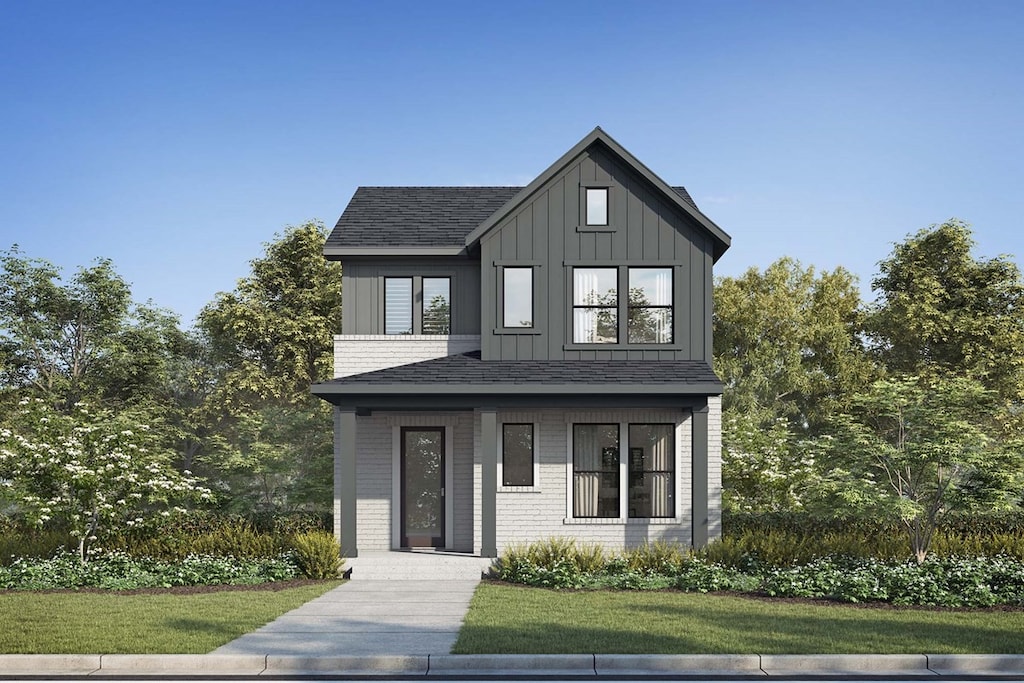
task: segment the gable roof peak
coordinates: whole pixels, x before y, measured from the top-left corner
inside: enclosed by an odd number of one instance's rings
[[[550,166],[466,236],[464,246],[469,247],[477,243],[482,237],[556,175],[594,144],[599,141],[624,163],[659,191],[669,203],[691,218],[712,237],[714,244],[714,258],[715,262],[731,245],[730,236],[641,162],[598,125]]]

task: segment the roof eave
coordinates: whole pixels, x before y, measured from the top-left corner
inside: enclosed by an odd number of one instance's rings
[[[688,382],[657,384],[555,384],[533,383],[512,384],[508,383],[472,384],[445,383],[441,384],[397,383],[335,383],[328,382],[311,385],[312,394],[323,397],[342,395],[385,395],[406,394],[413,390],[420,395],[428,394],[493,395],[499,394],[520,395],[526,394],[549,395],[590,395],[603,392],[613,392],[617,395],[635,394],[640,395],[656,394],[662,395],[698,396],[721,395],[724,386],[718,382]]]
[[[469,251],[468,247],[455,246],[407,247],[400,246],[374,247],[351,247],[326,245],[323,250],[324,256],[329,260],[338,260],[344,257],[393,257],[416,256],[461,256],[468,255]]]

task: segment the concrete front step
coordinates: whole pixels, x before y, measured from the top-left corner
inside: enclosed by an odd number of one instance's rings
[[[423,552],[381,552],[379,553],[366,553],[347,560],[345,571],[351,570],[351,580],[438,581],[479,580],[490,568],[492,559],[469,555]]]

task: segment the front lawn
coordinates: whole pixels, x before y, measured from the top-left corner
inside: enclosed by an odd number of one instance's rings
[[[206,653],[264,624],[339,585],[339,581],[326,581],[284,588],[272,584],[241,590],[217,590],[195,593],[142,593],[0,592],[0,653],[102,653],[117,654],[184,653],[197,654]]]
[[[1024,611],[957,611],[774,601],[731,595],[714,595],[674,592],[560,591],[485,582],[477,589],[453,653],[624,653],[647,654],[693,653],[800,654],[863,653],[1024,653]]]

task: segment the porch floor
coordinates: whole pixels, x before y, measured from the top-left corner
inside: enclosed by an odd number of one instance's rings
[[[352,569],[351,579],[360,581],[365,580],[435,580],[444,581],[479,580],[492,564],[493,560],[489,558],[483,558],[471,554],[427,549],[384,551],[361,551],[358,557],[347,559],[345,570]]]

